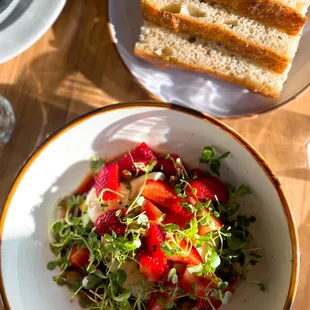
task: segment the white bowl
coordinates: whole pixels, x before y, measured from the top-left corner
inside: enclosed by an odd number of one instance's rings
[[[144,141],[157,151],[179,153],[191,167],[198,165],[201,150],[207,145],[215,145],[220,152],[230,151],[232,155],[223,162],[222,178],[230,183],[249,185],[253,193],[245,202],[253,215],[257,217],[257,223],[253,225],[252,233],[256,246],[263,248],[264,260],[250,272],[248,280],[262,282],[266,285],[267,289],[264,293],[254,285],[242,284],[237,291],[231,304],[222,309],[255,310],[290,309],[296,292],[299,263],[299,256],[297,236],[293,218],[279,182],[270,169],[265,161],[251,145],[230,128],[215,119],[195,111],[167,104],[153,103],[116,104],[89,113],[68,124],[43,143],[28,160],[18,175],[10,191],[1,220],[1,293],[8,310],[30,310],[79,309],[77,302],[70,302],[70,291],[65,287],[59,287],[51,279],[54,273],[46,269],[46,263],[54,258],[50,250],[47,235],[47,224],[49,211],[58,198],[73,191],[87,174],[89,168],[88,159],[96,153],[108,161],[140,142]]]

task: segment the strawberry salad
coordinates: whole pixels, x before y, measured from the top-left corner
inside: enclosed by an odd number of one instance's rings
[[[63,198],[52,209],[49,225],[49,237],[51,249],[58,258],[48,263],[47,268],[53,270],[57,268],[58,272],[52,279],[59,285],[67,284],[73,292],[73,297],[78,296],[80,305],[91,310],[108,309],[144,309],[153,310],[176,309],[218,309],[223,304],[229,303],[236,288],[241,281],[246,281],[247,270],[259,262],[260,256],[257,248],[250,248],[249,226],[257,219],[241,213],[239,197],[250,194],[249,187],[242,185],[236,188],[232,185],[223,183],[219,177],[221,161],[228,156],[229,151],[218,157],[213,147],[207,146],[202,150],[200,168],[189,169],[177,154],[158,156],[143,142],[115,161],[105,165],[99,157],[91,158],[92,173],[74,193]],[[261,290],[265,289],[263,283],[251,283],[259,286]]]

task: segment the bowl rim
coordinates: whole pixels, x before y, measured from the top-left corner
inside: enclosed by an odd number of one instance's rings
[[[6,310],[11,309],[6,295],[2,272],[1,255],[2,257],[2,235],[7,213],[14,195],[22,179],[32,165],[44,149],[60,136],[72,128],[97,115],[108,113],[116,110],[129,109],[154,108],[156,109],[169,110],[186,114],[204,121],[222,130],[230,136],[251,154],[253,158],[266,174],[274,188],[276,189],[286,217],[289,230],[292,248],[292,271],[289,288],[283,310],[291,309],[293,303],[296,295],[299,274],[300,260],[300,255],[298,237],[295,221],[293,215],[292,210],[286,198],[280,182],[269,166],[267,162],[254,146],[233,129],[229,126],[209,115],[189,108],[169,103],[156,102],[152,101],[136,101],[127,103],[118,103],[98,108],[80,116],[63,126],[41,143],[33,152],[25,162],[17,174],[11,186],[1,214],[0,223],[0,293]]]
[[[141,88],[149,96],[154,100],[165,103],[165,101],[160,98],[153,93],[145,87],[140,80],[136,77],[134,75],[127,64],[125,62],[120,53],[118,49],[116,40],[115,39],[114,30],[112,26],[110,15],[110,6],[111,0],[105,0],[107,9],[106,10],[106,16],[108,33],[110,40],[119,59],[128,73],[129,73],[131,77]],[[305,86],[293,95],[279,104],[271,106],[270,107],[260,111],[246,114],[242,115],[228,116],[212,116],[224,121],[229,120],[243,120],[250,119],[265,115],[265,114],[273,112],[279,108],[280,108],[303,96],[310,88],[310,81]]]

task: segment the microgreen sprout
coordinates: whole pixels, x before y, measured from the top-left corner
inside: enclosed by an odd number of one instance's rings
[[[213,146],[206,146],[203,151],[202,154],[201,158],[201,162],[204,163],[210,164],[211,171],[217,175],[220,176],[220,171],[221,163],[220,161],[225,158],[229,156],[230,152],[223,153],[223,154],[218,157],[216,156],[215,151]]]
[[[255,222],[257,218],[248,215],[250,211],[242,212],[239,198],[251,193],[250,188],[244,185],[237,187],[228,184],[229,198],[227,202],[219,201],[217,194],[214,201],[197,199],[198,190],[190,185],[191,181],[182,160],[168,154],[166,158],[172,161],[177,173],[170,177],[170,185],[174,190],[183,212],[188,214],[188,222],[165,222],[166,215],[165,208],[158,207],[163,214],[155,220],[146,211],[146,198],[142,195],[150,172],[158,170],[155,162],[135,162],[130,151],[129,153],[132,163],[130,170],[121,170],[121,178],[129,191],[131,189],[129,182],[143,173],[144,181],[137,195],[129,200],[126,210],[120,209],[115,212],[117,223],[125,227],[123,233],[118,233],[111,228],[109,233],[98,234],[90,217],[88,207],[85,203],[86,195],[70,195],[58,202],[51,212],[48,235],[51,249],[56,256],[54,261],[48,263],[47,268],[58,273],[53,278],[58,285],[68,284],[72,291],[72,296],[81,296],[80,305],[90,310],[146,310],[148,306],[147,301],[154,294],[158,294],[157,304],[164,309],[179,309],[180,302],[195,300],[200,288],[198,283],[191,283],[192,290],[186,291],[181,288],[183,272],[188,272],[193,276],[211,280],[205,285],[203,295],[199,297],[204,299],[208,309],[214,310],[214,299],[225,304],[231,302],[230,278],[240,279],[245,282],[248,269],[257,264],[262,257],[259,248],[250,247],[250,228]],[[141,289],[134,293],[130,284],[126,267],[129,262],[142,269],[141,254],[149,251],[146,241],[151,228],[154,223],[158,226],[163,238],[160,247],[170,269],[166,271],[166,283],[149,282],[144,278]],[[201,162],[209,164],[212,172],[219,176],[221,160],[229,156],[229,151],[217,157],[213,146],[208,146],[203,149]],[[72,263],[72,256],[77,249],[86,251],[90,254],[86,265],[79,269]],[[178,264],[173,265],[171,261],[177,259],[186,261],[191,255],[199,251],[201,258],[196,264],[186,264],[186,268],[179,270]],[[101,207],[111,206],[109,202],[103,199],[105,192],[115,193],[120,199],[125,197],[122,193],[106,188],[101,191],[98,200]],[[95,175],[105,165],[99,157],[93,156],[90,163],[92,171]],[[265,288],[263,283],[249,283],[258,286],[263,292]],[[62,215],[58,218],[56,215],[60,210]],[[188,195],[189,189],[193,195]],[[196,176],[192,179],[200,179]]]

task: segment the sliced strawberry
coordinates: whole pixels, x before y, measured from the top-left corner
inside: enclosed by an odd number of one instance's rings
[[[145,205],[141,208],[141,212],[146,212],[147,218],[148,216],[149,221],[153,221],[157,222],[159,219],[163,214],[155,205],[150,202],[151,201],[146,200]]]
[[[182,205],[181,207],[180,203],[182,200],[178,198],[175,192],[167,183],[160,181],[151,180],[147,180],[147,181],[143,189],[142,195],[156,205],[156,206],[166,208],[172,210],[176,212],[180,212],[182,209]]]
[[[192,178],[196,178],[203,177],[206,175],[204,171],[202,169],[198,168],[193,168],[195,169],[191,169],[189,172],[189,176]]]
[[[205,298],[196,297],[196,302],[195,304],[198,309],[209,310],[219,309],[220,308],[222,304],[221,300],[218,300],[214,298],[211,296],[209,296],[207,301]],[[228,285],[226,289],[222,292],[224,293],[228,291],[232,292],[232,289],[230,285]],[[212,307],[211,305],[212,303]]]
[[[201,237],[202,236],[210,232],[210,231],[214,231],[220,229],[223,225],[221,220],[220,219],[213,216],[210,217],[211,222],[211,226],[204,225],[206,226],[200,225],[199,228],[198,233]],[[206,210],[205,212],[207,212]]]
[[[198,181],[205,185],[207,189],[211,192],[213,197],[211,200],[216,201],[215,195],[219,201],[225,203],[227,202],[229,197],[229,193],[227,189],[221,180],[215,177],[211,176],[205,176],[203,177],[198,179]]]
[[[96,232],[101,235],[107,234],[111,234],[113,230],[116,234],[125,234],[126,229],[126,225],[120,222],[118,216],[117,218],[116,213],[118,210],[122,210],[122,215],[125,216],[126,214],[126,209],[121,209],[113,210],[111,209],[100,215],[97,219],[94,224],[95,229],[96,227]]]
[[[183,229],[184,228],[188,225],[193,217],[193,215],[184,208],[183,207],[181,211],[177,213],[172,211],[168,209],[163,210],[166,215],[163,221],[164,224],[172,223],[177,224],[179,227]]]
[[[148,281],[162,282],[166,282],[169,270],[168,264],[164,258],[165,257],[159,256],[152,256],[150,253],[146,252],[140,252],[139,262],[140,266],[139,271],[140,269],[140,273],[144,275]]]
[[[158,163],[157,159],[153,152],[148,146],[146,143],[142,143],[119,159],[117,160],[118,166],[119,164],[120,171],[127,170],[133,173],[137,173],[137,169],[134,164],[144,165],[146,166],[151,163],[153,162],[156,164]],[[138,168],[138,172],[142,171]]]
[[[196,300],[195,304],[198,309],[209,310],[219,309],[220,308],[222,304],[221,300],[217,300],[210,296],[209,295],[208,299],[204,299],[204,298],[197,297]]]
[[[147,304],[147,310],[164,310],[165,298],[162,298],[159,293],[152,293],[150,299]],[[163,302],[160,301],[162,300]]]
[[[163,310],[165,309],[165,305],[171,301],[171,297],[167,296],[167,294],[158,292],[159,293],[152,293],[147,305],[147,310]]]
[[[189,182],[190,186],[187,186],[186,191],[187,189],[187,194],[192,197],[194,197],[201,201],[212,200],[214,199],[214,195],[212,191],[207,188],[203,183],[198,180],[194,180]]]
[[[98,198],[104,189],[109,189],[115,191],[119,190],[120,183],[120,179],[119,166],[116,164],[110,164],[105,166],[97,173],[95,184],[96,194]],[[105,201],[117,199],[120,198],[116,194],[109,191],[103,192],[102,199]]]
[[[195,247],[192,247],[188,255],[186,256],[181,256],[175,255],[172,257],[167,256],[168,261],[172,261],[176,263],[183,263],[193,265],[197,265],[201,263],[203,263],[203,261],[199,253]],[[190,244],[184,239],[185,240],[182,240],[180,244],[180,248],[185,252],[188,252],[190,248]]]
[[[210,218],[211,225],[209,226],[206,225],[204,226],[200,224],[198,233],[200,234],[198,235],[204,235],[212,231],[220,229],[223,225],[222,221],[218,218],[214,217],[216,216],[211,215]],[[195,197],[191,196],[192,197],[188,197],[188,200],[194,207],[197,202],[197,200]],[[204,209],[203,214],[206,215],[209,211],[206,209]]]
[[[81,269],[87,265],[88,264],[89,256],[90,252],[89,252],[88,248],[79,248],[79,246],[78,245],[74,245],[72,249],[70,254],[69,259],[72,265],[78,268],[82,268]]]
[[[159,163],[160,168],[167,177],[169,177],[177,174],[177,170],[175,166],[175,161],[179,158],[181,158],[176,154],[170,154],[171,158],[166,158],[166,156],[162,157],[160,157],[158,161]],[[181,167],[178,169],[182,169]]]
[[[207,277],[200,276],[196,276],[192,274],[186,269],[182,275],[179,279],[179,286],[187,293],[194,294],[199,297],[204,297],[209,290],[216,287],[216,285],[212,283],[212,279]]]
[[[148,250],[151,254],[153,256],[164,256],[164,254],[162,250],[161,249],[161,244],[163,243],[164,239],[163,235],[158,225],[154,223],[150,223],[150,227],[149,227],[146,239],[146,246]]]

